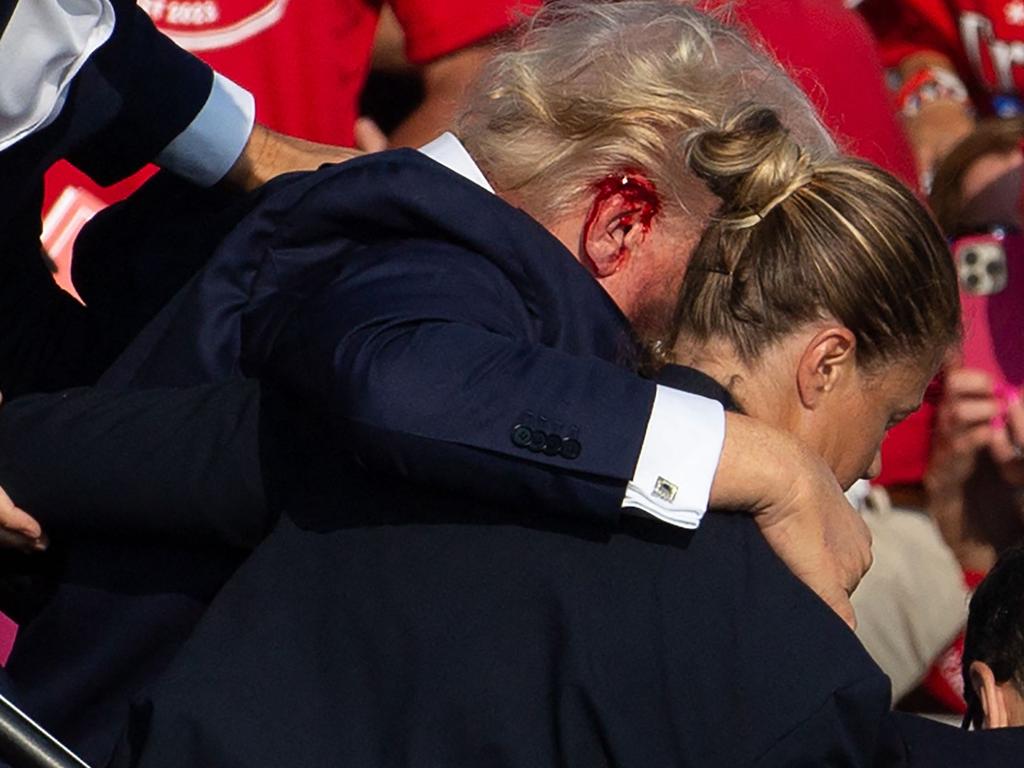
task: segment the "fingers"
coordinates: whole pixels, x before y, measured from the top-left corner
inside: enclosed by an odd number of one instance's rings
[[[1024,454],[1021,449],[1024,444],[1024,409],[1019,400],[1010,404],[1007,409],[1005,425],[1001,428],[993,431],[989,445],[991,455],[993,459],[1000,468],[1004,478],[1018,485],[1024,473]]]
[[[946,377],[944,386],[947,397],[992,397],[994,393],[993,381],[991,376],[983,371],[966,368],[960,368],[949,372]]]
[[[386,150],[388,146],[388,140],[375,121],[367,117],[359,117],[355,123],[354,134],[356,147],[365,152],[374,152]]]
[[[29,514],[15,505],[6,492],[0,487],[0,542],[0,546],[4,546],[35,550],[45,549],[47,543],[40,524]]]

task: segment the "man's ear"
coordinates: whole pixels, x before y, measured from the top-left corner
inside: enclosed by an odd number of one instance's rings
[[[990,667],[984,662],[976,660],[970,664],[969,673],[971,684],[980,702],[983,715],[983,729],[1008,727],[1009,723],[1008,709],[1005,697],[1005,684],[1000,685],[996,680]]]
[[[594,196],[582,231],[580,248],[583,264],[597,278],[609,277],[623,268],[646,238],[653,219],[660,207],[658,197],[652,184],[641,176],[627,174],[608,177],[595,188]]]
[[[797,369],[797,384],[800,397],[805,408],[812,409],[818,407],[824,397],[836,388],[843,376],[855,370],[856,361],[855,357],[856,341],[852,331],[842,326],[831,326],[816,333],[807,345],[799,361]]]

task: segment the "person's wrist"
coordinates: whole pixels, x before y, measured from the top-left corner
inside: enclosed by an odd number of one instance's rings
[[[268,132],[258,124],[254,124],[252,131],[239,157],[223,179],[224,182],[244,191],[251,191],[267,180],[259,178],[258,169],[266,165],[266,154],[268,150]]]
[[[813,465],[814,459],[806,448],[790,435],[752,418],[737,413],[727,413],[723,447],[719,464],[711,490],[710,505],[717,508],[740,509],[756,514],[783,505],[808,482],[807,469]]]

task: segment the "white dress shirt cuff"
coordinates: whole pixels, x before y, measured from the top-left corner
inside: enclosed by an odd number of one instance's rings
[[[689,529],[697,528],[707,509],[711,487],[720,458],[725,436],[725,419],[723,406],[714,400],[658,385],[651,414],[633,479],[629,482],[622,505],[624,509],[635,509],[673,525]]]
[[[156,163],[202,186],[211,186],[223,178],[241,155],[252,131],[255,119],[255,100],[250,93],[219,73],[214,73],[213,85],[206,103],[187,128],[173,140],[156,158]]]

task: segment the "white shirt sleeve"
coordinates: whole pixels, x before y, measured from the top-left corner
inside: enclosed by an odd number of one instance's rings
[[[114,12],[108,0],[25,0],[17,3],[0,41],[0,151],[51,123],[60,112],[73,79],[91,54],[110,37],[114,26]]]
[[[252,131],[255,119],[255,100],[251,94],[227,78],[215,72],[212,89],[207,101],[188,127],[165,147],[154,161],[159,165],[171,170],[202,186],[210,186],[222,179],[241,155]]]
[[[719,402],[659,385],[634,475],[627,487],[622,506],[627,510],[639,510],[670,524],[689,529],[697,528],[707,509],[711,487],[724,444],[725,422],[724,409]]]

